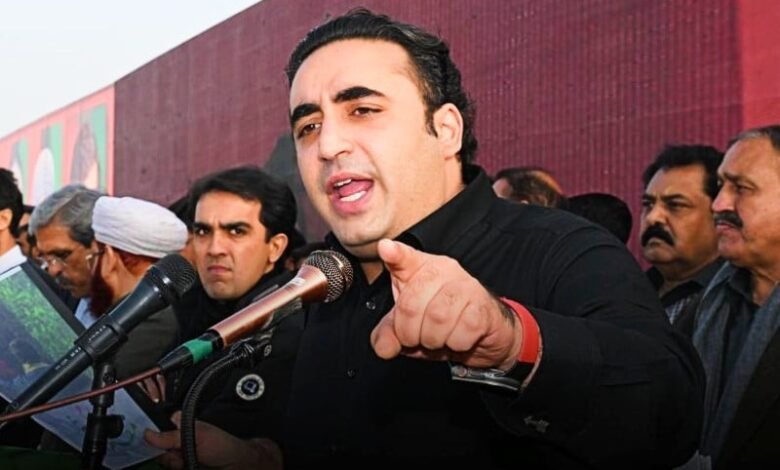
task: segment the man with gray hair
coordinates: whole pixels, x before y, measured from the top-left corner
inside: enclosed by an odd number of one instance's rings
[[[689,468],[780,468],[780,447],[776,444],[780,431],[780,349],[780,291],[777,287],[780,279],[780,132],[780,124],[744,131],[732,141],[718,170],[721,188],[712,205],[717,236],[718,253],[727,261],[706,288],[695,315],[688,315],[681,327],[693,332],[693,342],[701,357],[707,378],[704,408],[705,418],[699,458],[705,461]]]
[[[29,232],[36,237],[39,257],[43,262],[44,269],[61,285],[75,297],[82,299],[75,311],[76,317],[87,327],[96,319],[89,310],[89,303],[86,298],[90,289],[90,271],[87,260],[97,252],[97,245],[91,225],[93,209],[97,200],[103,194],[80,185],[68,185],[50,195],[35,208],[29,221]]]

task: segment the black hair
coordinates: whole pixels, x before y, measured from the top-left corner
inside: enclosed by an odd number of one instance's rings
[[[387,41],[401,46],[408,54],[415,73],[426,109],[426,125],[429,133],[436,135],[433,125],[433,113],[446,103],[450,103],[457,107],[463,119],[463,129],[462,144],[459,155],[465,173],[465,165],[474,161],[478,144],[474,132],[475,108],[462,86],[460,72],[451,59],[448,45],[440,38],[416,26],[392,20],[388,16],[376,14],[364,8],[350,10],[347,14],[335,18],[309,32],[296,47],[290,56],[286,70],[288,80],[291,84],[298,70],[307,57],[319,48],[336,41],[352,39],[363,39]]]
[[[587,193],[568,198],[568,206],[566,210],[605,228],[619,239],[625,244],[629,239],[633,223],[633,217],[626,203],[622,200],[614,195],[603,193]]]
[[[18,186],[14,175],[10,170],[4,169],[0,169],[0,210],[11,209],[11,220],[9,228],[11,234],[15,239],[19,234],[19,222],[23,214],[23,198]]]
[[[189,194],[184,195],[169,205],[168,209],[172,212],[187,226],[187,230],[191,232],[194,215],[194,207],[191,207]]]
[[[267,230],[266,242],[273,236],[279,233],[285,234],[290,241],[280,259],[285,259],[291,247],[296,232],[295,225],[297,213],[296,203],[292,192],[287,184],[263,171],[259,167],[248,165],[220,171],[205,176],[194,183],[189,194],[189,206],[193,211],[201,197],[210,192],[225,192],[233,194],[247,201],[258,201],[261,205],[259,220]]]
[[[524,167],[508,168],[500,170],[496,175],[494,180],[505,179],[512,189],[512,193],[508,199],[517,202],[527,202],[530,204],[548,207],[563,208],[566,204],[566,198],[561,194],[545,179],[544,175],[549,175],[548,171],[540,167],[530,166]]]
[[[643,181],[645,188],[658,170],[665,170],[693,165],[701,165],[705,171],[703,190],[713,201],[717,195],[719,190],[717,171],[723,159],[723,153],[711,146],[699,145],[667,145],[656,157],[654,161],[644,170]]]

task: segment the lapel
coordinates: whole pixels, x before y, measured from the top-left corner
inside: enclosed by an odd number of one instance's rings
[[[780,330],[777,331],[764,352],[751,379],[737,410],[720,454],[716,460],[719,468],[727,468],[731,459],[740,452],[746,442],[756,431],[766,417],[769,409],[775,405],[780,397]]]

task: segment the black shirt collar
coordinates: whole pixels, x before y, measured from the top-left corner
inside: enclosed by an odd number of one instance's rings
[[[756,305],[754,301],[753,302],[751,279],[751,274],[749,270],[743,268],[739,268],[730,276],[727,282],[727,286],[733,294],[738,296],[749,305]]]
[[[718,258],[695,273],[693,277],[686,281],[683,285],[690,283],[695,283],[701,288],[706,287],[723,264],[724,260],[722,258]],[[663,282],[663,277],[658,269],[651,267],[646,273],[656,290],[660,289]]]
[[[489,178],[481,168],[474,165],[467,164],[465,170],[466,187],[444,205],[399,236],[398,240],[430,253],[441,253],[445,252],[485,215],[496,196],[491,186]]]

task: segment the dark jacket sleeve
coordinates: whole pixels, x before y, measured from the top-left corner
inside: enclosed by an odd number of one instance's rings
[[[121,379],[137,374],[155,366],[156,362],[176,344],[178,326],[174,310],[170,306],[161,310],[144,320],[128,334],[128,341],[121,346],[116,355],[115,362],[117,377]]]
[[[702,418],[704,374],[693,346],[666,321],[662,308],[649,283],[628,251],[620,244],[594,228],[585,227],[572,232],[553,245],[541,264],[537,288],[538,305],[527,305],[540,326],[543,345],[543,356],[534,378],[524,392],[510,396],[485,388],[483,397],[491,413],[501,426],[519,436],[545,441],[553,452],[565,451],[587,461],[597,468],[613,468],[631,461],[633,468],[668,468],[684,463],[697,447]]]

